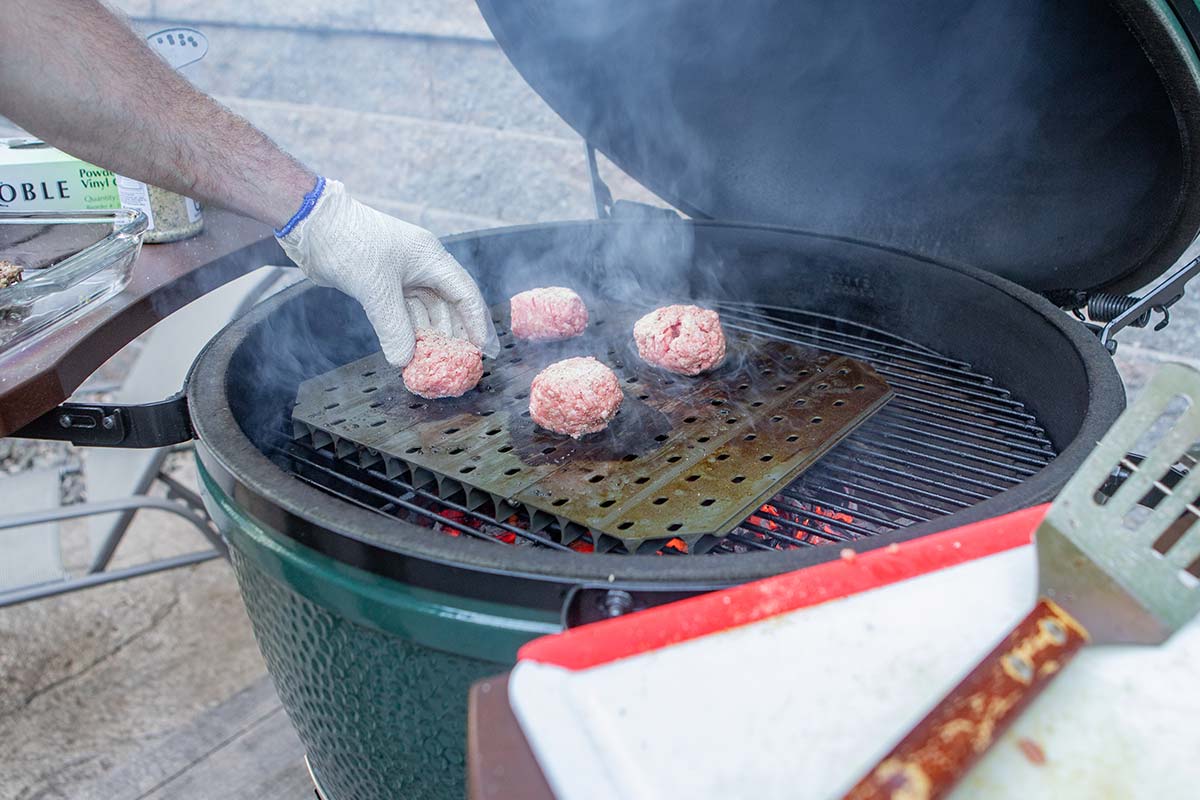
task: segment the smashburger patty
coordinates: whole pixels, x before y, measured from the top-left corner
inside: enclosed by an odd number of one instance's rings
[[[419,329],[416,333],[416,341],[413,358],[403,370],[402,375],[406,388],[412,393],[428,399],[459,397],[477,385],[483,373],[481,350],[466,340],[448,336],[430,329]]]
[[[726,350],[725,338],[717,312],[692,305],[671,305],[656,309],[635,322],[633,332],[639,354],[644,361],[675,373],[693,376],[712,369],[723,361]]]
[[[577,293],[566,287],[543,287],[525,291],[515,295],[510,300],[511,331],[518,338],[535,341],[561,340],[582,334],[588,322],[588,312],[585,304]]]
[[[611,369],[592,357],[576,357],[554,363],[538,374],[533,380],[529,401],[530,416],[536,424],[551,431],[576,438],[605,429],[617,413],[623,398],[619,381]]]

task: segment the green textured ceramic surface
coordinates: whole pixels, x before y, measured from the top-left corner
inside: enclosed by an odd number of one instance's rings
[[[517,647],[535,636],[557,630],[556,622],[527,609],[470,601],[439,593],[422,591],[337,562],[266,528],[240,511],[200,467],[208,508],[230,544],[231,559],[258,642],[284,706],[303,743],[318,779],[331,800],[391,800],[395,798],[462,798],[465,793],[465,738],[467,690],[472,682],[512,665]]]

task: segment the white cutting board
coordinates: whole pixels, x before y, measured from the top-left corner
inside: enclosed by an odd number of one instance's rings
[[[1028,611],[1036,594],[1035,555],[1025,546],[923,576],[582,671],[524,661],[514,669],[509,686],[512,707],[559,800],[609,800],[826,798],[839,797]],[[1056,679],[950,796],[956,798],[1200,798],[1200,624],[1192,623],[1161,648],[1088,647]],[[1017,744],[1022,737],[1042,748],[1046,762],[1035,765]]]

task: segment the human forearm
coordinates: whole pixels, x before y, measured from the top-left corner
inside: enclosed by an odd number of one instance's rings
[[[44,140],[82,159],[113,171],[214,204],[224,206],[278,227],[290,217],[313,184],[315,175],[242,119],[193,87],[158,57],[126,25],[95,0],[7,0],[0,24],[0,112]]]
[[[285,251],[312,280],[358,299],[376,331],[386,358],[401,368],[412,358],[416,324],[467,338],[493,357],[499,348],[491,314],[477,285],[431,232],[381,213],[354,200],[337,181],[322,182],[248,123],[197,90],[165,64],[122,22],[96,0],[0,0],[0,112],[50,143],[82,159],[145,182],[252,216],[275,227]]]

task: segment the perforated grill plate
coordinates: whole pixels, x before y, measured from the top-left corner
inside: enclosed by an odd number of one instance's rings
[[[524,509],[534,530],[551,529],[565,544],[590,529],[599,551],[622,543],[630,553],[679,537],[695,552],[703,552],[885,404],[892,391],[870,367],[859,361],[726,329],[728,354],[723,366],[695,379],[671,374],[640,361],[630,334],[638,312],[599,315],[594,311],[585,335],[560,343],[527,343],[510,337],[506,315],[499,318],[501,357],[487,362],[481,384],[462,398],[428,401],[407,392],[398,372],[377,353],[302,383],[293,414],[294,435],[367,467],[381,463],[389,477],[406,476],[418,489],[436,484],[440,497],[457,499],[472,509],[491,503],[497,516]],[[575,355],[593,355],[614,369],[626,393],[620,412],[607,430],[578,441],[537,428],[528,417],[528,395],[533,377],[548,364]]]

